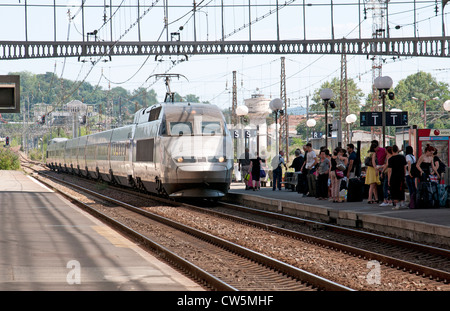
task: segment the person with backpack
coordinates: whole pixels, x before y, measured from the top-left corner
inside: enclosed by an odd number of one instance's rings
[[[399,154],[399,149],[397,145],[392,145],[392,154],[388,160],[388,168],[387,177],[389,190],[390,194],[393,204],[393,210],[397,210],[404,206],[405,194],[405,184],[406,164],[407,164],[404,156]]]
[[[420,174],[419,181],[417,186],[416,199],[416,204],[417,208],[439,208],[438,183],[432,181],[432,177],[434,173],[438,173],[433,160],[433,154],[436,149],[428,144],[427,145],[424,152],[419,159],[416,164],[416,166]]]
[[[259,191],[260,189],[260,181],[262,164],[261,162],[262,160],[257,153],[256,158],[257,159],[251,159],[250,170],[252,174],[252,185],[253,191]]]
[[[301,171],[303,164],[305,160],[304,157],[299,148],[298,147],[295,151],[295,158],[290,166],[290,168],[294,168],[294,169],[297,174],[297,181],[296,190],[299,194],[301,190]]]
[[[306,145],[307,149],[308,153],[307,151],[306,159],[303,166],[306,170],[306,174],[309,193],[308,196],[311,197],[315,197],[316,195],[316,175],[315,177],[316,166],[318,162],[317,156],[315,152],[312,148],[312,144],[311,143],[307,143]]]
[[[430,175],[437,173],[437,169],[435,168],[435,164],[433,160],[433,154],[435,150],[435,148],[428,144],[425,148],[424,152],[420,157],[416,164],[416,166],[420,174],[419,181],[420,182],[425,182],[430,181]]]
[[[309,191],[308,187],[308,183],[307,179],[308,171],[306,168],[306,162],[308,151],[308,147],[305,145],[303,145],[304,157],[303,164],[301,168],[301,174],[299,175],[300,181],[300,192],[298,192],[303,194],[303,197],[307,197]]]
[[[393,206],[393,203],[390,196],[390,192],[388,180],[388,162],[390,158],[393,154],[393,148],[394,147],[390,146],[385,147],[386,151],[385,163],[382,167],[380,173],[380,180],[382,184],[383,188],[383,192],[384,202],[379,205],[380,207]]]
[[[445,173],[446,166],[440,159],[437,155],[437,153],[438,153],[436,148],[434,148],[433,159],[433,161],[435,165],[435,169],[439,179],[441,179],[443,173]]]
[[[355,147],[354,145],[350,143],[351,144],[347,144],[347,150],[349,154],[348,160],[347,175],[347,179],[349,180],[352,178],[356,177],[356,172],[358,169],[358,164],[360,167],[360,161],[357,161],[357,155],[355,151]]]
[[[415,178],[419,176],[415,175],[417,174],[414,169],[416,163],[416,159],[413,153],[413,147],[411,146],[407,146],[405,150],[405,159],[407,163],[405,180],[409,191],[410,197],[409,209],[410,208],[415,208],[415,201],[416,193],[417,189],[415,183]]]
[[[283,151],[279,151],[279,153],[277,157],[276,155],[272,161],[273,175],[273,191],[275,191],[277,187],[280,191],[281,189],[282,173],[282,169],[281,165],[283,165],[287,170],[287,167],[283,157],[284,156],[284,152]]]

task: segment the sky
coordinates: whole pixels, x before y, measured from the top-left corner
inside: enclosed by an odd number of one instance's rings
[[[93,66],[89,59],[82,63],[76,58],[66,58],[15,60],[0,60],[0,74],[4,75],[10,72],[28,71],[36,74],[52,72],[59,77],[76,81],[86,81],[107,90],[119,86],[131,91],[140,87],[156,89],[159,100],[163,101],[166,89],[163,80],[156,80],[152,75],[166,72],[182,74],[187,78],[173,79],[170,88],[183,96],[193,94],[222,108],[231,108],[232,96],[232,72],[237,71],[238,106],[257,92],[268,98],[280,97],[281,56],[285,57],[287,94],[291,107],[306,106],[306,97],[310,95],[324,83],[340,76],[341,55],[274,55],[231,55],[203,56],[189,55],[187,61],[176,62],[184,58],[144,56],[117,56],[106,62],[100,61]],[[171,37],[169,33],[179,31],[181,40],[217,41],[222,39],[222,17],[221,0],[197,0],[198,10],[194,17],[191,0],[84,0],[84,10],[81,9],[82,0],[55,0],[57,7],[53,7],[54,0],[27,0],[27,7],[24,0],[1,0],[0,5],[0,41],[81,41],[83,25],[86,33],[97,29],[97,40],[108,41],[163,41]],[[357,38],[371,38],[373,25],[379,18],[373,16],[375,1],[357,0],[292,0],[288,1],[264,0],[252,1],[252,8],[247,7],[249,0],[224,0],[223,16],[225,40],[266,40],[276,40],[278,35],[281,40],[304,39]],[[437,36],[442,35],[442,19],[446,25],[450,23],[447,13],[442,17],[440,1],[431,0],[391,0],[388,7],[388,14],[384,11],[384,26],[388,18],[390,37]],[[402,79],[419,71],[428,72],[440,82],[450,83],[450,60],[443,58],[407,58],[393,59],[385,57],[381,74],[391,76],[395,85]],[[347,55],[348,78],[353,79],[366,95],[372,91],[372,61],[365,56]],[[164,5],[167,1],[169,6],[167,11],[168,31],[164,28]],[[249,20],[259,20],[247,27]],[[280,6],[277,14],[275,8],[277,1]],[[446,33],[450,33],[450,27],[445,26]]]

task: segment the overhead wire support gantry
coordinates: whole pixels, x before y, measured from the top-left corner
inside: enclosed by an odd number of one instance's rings
[[[208,41],[186,42],[180,41],[170,42],[93,42],[72,41],[68,42],[62,41],[0,41],[0,58],[5,60],[20,59],[69,57],[109,56],[173,55],[171,56],[237,54],[241,55],[252,54],[330,54],[339,55],[344,52],[348,55],[377,55],[403,57],[450,57],[450,37],[444,37],[401,38],[337,39],[315,40],[271,40],[249,41]]]
[[[60,0],[44,0],[40,2],[26,2],[0,4],[3,13],[18,16],[11,24],[1,20],[0,25],[6,29],[13,29],[14,37],[8,32],[0,37],[0,60],[17,59],[71,57],[89,57],[138,56],[142,55],[169,56],[233,54],[245,55],[270,54],[328,54],[341,55],[344,51],[348,55],[404,57],[448,57],[450,52],[450,37],[445,35],[445,9],[448,1],[415,1],[357,0],[345,2],[335,0],[310,2],[304,0],[270,1],[257,1],[242,0],[232,4],[224,0],[202,1],[155,0],[148,2],[142,0],[130,1],[111,0],[94,3],[83,0],[77,5]],[[380,28],[385,32],[382,38],[362,34],[362,28],[372,6],[382,7],[385,17]],[[329,24],[329,34],[324,33],[325,39],[311,39],[314,26],[309,25],[310,13],[321,11],[323,25]],[[348,34],[340,35],[335,28],[343,11],[351,11],[352,21],[346,21],[357,26]],[[75,39],[59,40],[63,23],[60,16],[69,14],[69,24],[78,32]],[[289,34],[290,39],[286,40],[286,15],[292,14],[300,20],[295,25],[298,36]],[[431,18],[436,27],[429,34],[420,36],[416,31],[418,24]],[[403,37],[393,37],[390,30],[398,29],[413,25],[414,31]],[[263,28],[264,40],[256,40],[260,23],[268,23],[273,26],[270,34]],[[37,12],[48,17],[48,26],[33,25]],[[412,22],[404,25],[396,25],[391,17],[403,14]],[[122,23],[124,15],[128,15],[126,31],[114,34],[114,28]],[[425,20],[418,21],[417,16],[426,12],[434,15]],[[219,32],[215,37],[210,36],[210,21]],[[170,40],[171,33],[179,34],[178,40]],[[149,22],[163,19],[163,25]],[[162,31],[158,39],[150,34],[157,35],[162,26]],[[356,38],[348,36],[358,29]],[[100,19],[91,18],[96,14],[102,14]],[[34,33],[35,28],[43,29],[38,34]],[[91,34],[95,34],[95,40],[88,40]],[[206,29],[206,41],[202,36]],[[206,17],[198,18],[199,12]],[[206,20],[206,28],[201,26]],[[151,26],[151,31],[143,31]],[[232,40],[240,35],[240,40]],[[246,36],[244,29],[249,30]],[[53,40],[46,41],[51,36]]]

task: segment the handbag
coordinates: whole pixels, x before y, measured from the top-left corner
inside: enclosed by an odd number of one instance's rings
[[[260,177],[262,178],[266,177],[266,173],[264,169],[261,169],[260,172]]]
[[[336,168],[341,171],[345,171],[346,167],[343,161],[337,158],[336,159]]]
[[[250,179],[250,175],[251,174],[247,173],[244,178],[245,181],[248,181]]]
[[[372,163],[372,157],[369,156],[365,158],[364,162],[365,166],[373,167],[371,166],[373,166]]]
[[[335,170],[335,172],[337,179],[340,179],[344,177],[344,172],[340,170]]]

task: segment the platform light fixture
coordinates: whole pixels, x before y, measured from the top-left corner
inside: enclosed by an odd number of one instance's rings
[[[308,121],[307,119],[306,125],[311,128],[312,126],[313,128],[316,124],[316,120],[314,119],[309,119]]]
[[[332,109],[336,108],[335,102],[330,100],[334,95],[333,91],[329,88],[325,88],[321,90],[319,95],[324,102],[325,112],[325,148],[328,148],[328,104]]]
[[[269,104],[269,108],[271,109],[275,116],[275,126],[276,146],[276,152],[275,156],[277,155],[279,151],[278,132],[278,114],[282,115],[284,113],[282,109],[283,107],[283,102],[280,98],[276,98],[272,100],[271,100]]]
[[[346,123],[349,124],[350,128],[350,133],[348,133],[347,141],[350,143],[352,141],[353,133],[351,130],[352,128],[351,129],[352,124],[356,122],[357,118],[358,117],[354,114],[349,114],[346,118]]]
[[[376,78],[374,82],[374,86],[378,89],[380,98],[382,99],[382,119],[383,141],[383,147],[387,146],[386,145],[386,135],[385,133],[386,123],[385,108],[386,94],[390,100],[394,100],[394,93],[390,91],[388,94],[388,90],[393,86],[393,81],[391,77],[387,76],[381,76]]]
[[[443,105],[444,109],[448,112],[450,112],[450,100],[446,100],[448,101],[445,101]]]

